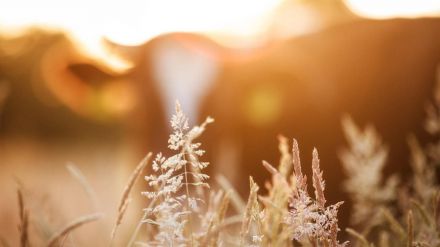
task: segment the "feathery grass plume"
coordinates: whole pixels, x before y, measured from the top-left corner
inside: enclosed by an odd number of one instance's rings
[[[138,236],[140,230],[142,226],[148,218],[150,215],[150,213],[145,210],[143,215],[136,226],[134,231],[133,232],[127,245],[129,247],[133,246]],[[151,208],[155,206],[158,200],[158,198],[155,198],[151,200],[146,208]]]
[[[313,152],[312,167],[313,175],[312,177],[313,185],[315,192],[315,197],[319,207],[323,209],[326,202],[325,196],[324,195],[325,183],[322,177],[323,173],[320,169],[319,164],[319,159],[317,150],[314,148]]]
[[[408,246],[440,246],[440,234],[438,220],[439,193],[440,189],[437,179],[437,169],[440,162],[440,131],[440,84],[437,82],[437,87],[434,93],[434,102],[427,110],[427,118],[425,122],[425,128],[432,136],[437,138],[437,142],[432,143],[425,149],[421,147],[414,135],[409,135],[408,142],[411,153],[411,167],[413,171],[413,176],[411,180],[411,185],[403,189],[399,200],[399,204],[402,215],[407,215],[406,221],[402,216],[400,221],[392,216],[389,209],[384,210],[384,218],[388,221],[391,228],[390,236],[394,233],[400,241],[392,241],[398,243],[398,247],[406,244]],[[402,226],[406,224],[407,227],[406,232]]]
[[[414,245],[428,243],[433,246],[440,246],[440,237],[438,213],[440,188],[437,177],[437,172],[440,162],[440,70],[439,68],[436,87],[434,91],[434,102],[427,108],[427,117],[425,123],[425,129],[437,140],[427,145],[426,149],[422,148],[414,136],[409,136],[408,141],[411,152],[411,164],[413,172],[412,185],[412,193],[407,192],[406,196],[410,199],[413,212],[411,222],[413,226],[413,231],[412,236]],[[402,210],[408,210],[406,207]]]
[[[81,217],[75,220],[52,235],[47,244],[48,247],[57,246],[60,240],[75,229],[85,224],[95,221],[99,219],[103,216],[101,213],[96,213],[98,214],[94,214]]]
[[[211,242],[210,246],[217,246],[221,244],[219,240],[220,235],[220,231],[223,223],[225,221],[226,213],[228,209],[229,205],[229,193],[226,193],[223,197],[221,201],[221,202],[217,208],[216,213],[217,211],[216,216],[214,219],[213,224],[215,227],[213,233],[214,234],[210,233],[206,235],[208,239],[211,237]]]
[[[129,204],[131,200],[129,196],[130,193],[136,182],[149,162],[152,156],[152,153],[148,153],[146,156],[135,169],[131,175],[124,189],[118,208],[118,213],[115,224],[114,225],[111,234],[110,245],[111,245],[115,237],[116,232],[118,228],[121,223]]]
[[[293,139],[293,143],[292,154],[293,160],[294,172],[296,180],[296,185],[297,183],[298,190],[307,191],[307,178],[306,176],[302,174],[302,170],[301,166],[299,149],[297,140],[295,139]]]
[[[260,206],[258,200],[258,193],[259,187],[254,181],[252,177],[250,177],[250,191],[247,204],[243,218],[242,225],[240,233],[240,246],[260,246],[261,243],[264,237],[262,233],[262,222],[261,222],[264,217],[264,211],[260,211]]]
[[[279,144],[279,150],[281,154],[280,163],[278,167],[278,170],[268,163],[263,160],[263,166],[271,173],[272,177],[271,182],[265,183],[268,190],[268,195],[264,197],[260,197],[260,201],[264,204],[265,216],[262,221],[262,229],[264,236],[262,243],[262,246],[290,246],[292,243],[290,234],[292,230],[289,225],[283,223],[287,212],[288,203],[290,196],[296,189],[296,179],[293,172],[289,184],[288,177],[290,172],[291,172],[293,164],[292,156],[289,151],[290,147],[289,146],[288,139],[282,136],[278,136]]]
[[[387,206],[396,200],[398,178],[395,174],[391,176],[384,182],[382,171],[386,163],[388,152],[387,148],[383,145],[381,140],[375,129],[371,126],[367,126],[363,131],[358,128],[350,117],[347,116],[342,119],[342,123],[345,136],[349,145],[349,149],[343,150],[340,155],[343,167],[348,177],[344,182],[344,188],[349,194],[353,203],[353,213],[351,216],[351,220],[354,225],[362,225],[364,234],[368,234],[368,231],[374,226],[383,222],[381,215],[378,214],[376,207]]]
[[[440,202],[437,192],[431,196],[431,201],[423,203],[415,199],[410,199],[411,204],[413,208],[408,210],[407,223],[408,230],[407,233],[408,242],[412,239],[412,244],[427,242],[434,246],[440,246],[440,233],[438,221],[438,206]],[[414,214],[411,212],[414,211]]]
[[[18,197],[19,213],[20,223],[18,227],[20,234],[20,246],[23,247],[29,246],[29,235],[28,231],[29,225],[29,215],[27,209],[25,208],[23,196],[21,189],[22,188],[18,188],[17,193]]]
[[[221,226],[224,221],[229,204],[229,193],[225,193],[221,190],[215,193],[211,192],[207,211],[201,218],[201,227],[202,231],[198,234],[197,238],[199,239],[200,246],[217,246],[221,244],[220,239]]]
[[[278,138],[279,144],[278,148],[281,154],[280,162],[278,168],[279,172],[285,177],[287,178],[289,175],[293,166],[293,160],[292,156],[289,151],[289,145],[288,138],[285,137],[279,134]]]
[[[299,149],[296,140],[294,140],[293,151],[293,160],[296,179],[299,180],[296,192],[292,193],[290,200],[288,216],[285,218],[285,222],[292,228],[292,238],[299,241],[309,240],[312,245],[319,244],[333,247],[346,246],[348,242],[341,244],[337,241],[338,225],[337,213],[340,206],[343,202],[341,202],[325,207],[324,184],[322,177],[322,173],[319,168],[319,160],[317,150],[314,151],[313,166],[314,184],[316,199],[310,197],[307,191],[307,185],[304,181],[307,179],[302,175],[299,154]]]
[[[287,212],[290,195],[295,191],[295,182],[289,183],[285,177],[276,169],[267,162],[263,161],[263,165],[272,175],[272,183],[267,183],[268,195],[264,197],[262,196],[258,197],[264,206],[264,217],[262,220],[262,230],[264,237],[262,244],[262,246],[283,246],[291,244],[291,232],[292,230],[289,225],[285,224],[284,223]]]
[[[195,245],[194,240],[194,230],[192,224],[192,212],[198,210],[198,203],[203,202],[203,198],[191,195],[190,191],[190,187],[196,188],[201,187],[209,188],[209,185],[205,182],[210,176],[199,172],[208,166],[209,162],[202,162],[198,159],[204,154],[204,150],[200,149],[201,143],[193,143],[193,141],[203,133],[207,124],[212,123],[213,119],[208,117],[201,125],[189,129],[188,120],[182,111],[179,103],[176,102],[175,114],[172,116],[171,125],[173,132],[170,136],[168,142],[168,148],[176,152],[176,155],[166,158],[160,152],[156,157],[152,165],[153,174],[145,177],[145,179],[153,190],[141,193],[151,200],[157,200],[156,204],[144,209],[148,217],[143,221],[157,228],[157,234],[155,234],[154,239],[147,242],[148,245],[157,246],[172,246]]]
[[[243,200],[240,195],[229,181],[227,178],[222,175],[217,175],[215,178],[217,182],[223,190],[229,193],[230,197],[231,203],[235,210],[238,214],[243,214],[245,210],[246,206],[246,204]]]

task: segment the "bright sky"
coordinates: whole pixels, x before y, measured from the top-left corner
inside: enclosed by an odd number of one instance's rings
[[[0,0],[0,32],[11,34],[18,33],[31,25],[40,25],[45,27],[66,30],[73,36],[75,40],[81,43],[86,52],[101,57],[108,56],[101,43],[104,36],[114,42],[124,45],[137,45],[143,43],[156,36],[164,33],[177,31],[213,33],[246,38],[260,36],[266,29],[272,14],[284,1],[297,1],[295,0],[109,0],[105,1],[79,0],[72,1],[60,0],[40,0],[36,1],[22,0]],[[401,16],[411,16],[440,14],[440,0],[344,0],[348,6],[356,13],[365,17],[378,18],[385,18]]]
[[[37,1],[21,0],[0,0],[0,29],[14,28],[38,24],[48,27],[66,29],[82,40],[95,40],[105,36],[118,44],[133,45],[142,43],[151,38],[167,32],[180,31],[222,33],[229,35],[246,36],[251,36],[261,32],[265,28],[272,13],[284,0],[114,0],[102,1],[80,0],[71,1],[59,0],[41,0]],[[385,18],[401,16],[413,17],[423,15],[440,15],[440,0],[343,0],[356,14],[373,18]]]
[[[172,32],[198,32],[222,34],[230,36],[247,37],[252,37],[263,31],[269,16],[284,0],[114,0],[102,1],[80,0],[71,1],[59,0],[41,0],[37,1],[19,0],[0,0],[0,32],[9,35],[19,34],[29,26],[36,25],[51,29],[58,29],[66,31],[79,43],[86,53],[102,58],[118,67],[125,67],[124,62],[112,57],[103,49],[102,41],[103,37],[121,45],[139,45],[161,34]]]
[[[197,0],[121,0],[98,1],[82,0],[71,1],[49,0],[30,1],[22,0],[13,0],[1,5],[0,12],[0,28],[26,26],[30,24],[39,24],[50,27],[67,29],[78,36],[90,39],[105,36],[118,43],[129,45],[134,45],[142,43],[151,38],[167,32],[178,31],[201,32],[215,32],[240,35],[252,35],[261,30],[268,16],[283,0],[223,0],[219,1]]]
[[[398,17],[406,17],[435,16],[440,16],[440,0],[345,0],[345,2],[349,8],[357,14],[365,17],[372,18],[376,18],[380,19]]]

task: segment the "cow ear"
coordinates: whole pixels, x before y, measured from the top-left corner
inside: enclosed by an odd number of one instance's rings
[[[141,44],[134,46],[129,46],[116,43],[108,39],[104,38],[103,37],[102,42],[102,43],[107,49],[109,51],[115,56],[121,59],[131,65],[133,65],[141,63],[141,61],[145,59],[145,50],[148,49],[148,44],[149,42],[142,44]]]
[[[51,46],[44,55],[41,62],[41,73],[46,86],[48,90],[54,97],[58,101],[74,112],[83,116],[94,119],[101,119],[111,117],[113,113],[120,112],[122,108],[127,108],[127,106],[121,106],[110,109],[108,97],[115,94],[116,88],[120,90],[120,95],[130,95],[130,85],[124,85],[123,75],[129,70],[115,67],[113,64],[107,62],[103,59],[93,56],[84,52],[79,45],[66,37]]]

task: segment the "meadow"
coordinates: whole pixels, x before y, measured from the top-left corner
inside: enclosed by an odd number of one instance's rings
[[[209,117],[198,126],[189,127],[188,120],[177,101],[175,112],[170,122],[172,131],[168,140],[168,148],[173,154],[167,157],[161,153],[148,153],[131,174],[114,211],[114,217],[107,216],[96,210],[77,218],[61,227],[45,234],[34,229],[44,227],[36,220],[35,214],[24,192],[33,189],[25,187],[26,181],[17,180],[18,233],[20,246],[75,246],[76,237],[80,238],[76,232],[85,226],[102,227],[96,223],[106,218],[106,234],[90,238],[84,243],[88,246],[332,246],[436,246],[440,245],[439,218],[439,204],[440,196],[436,173],[439,162],[440,142],[436,141],[425,147],[421,147],[414,135],[407,139],[411,152],[412,177],[407,181],[401,181],[397,173],[384,178],[383,171],[387,163],[388,149],[373,125],[359,128],[350,117],[343,118],[341,126],[344,131],[348,145],[340,155],[341,163],[347,175],[343,182],[345,192],[349,194],[351,210],[350,227],[341,230],[338,224],[338,217],[345,214],[342,202],[328,203],[326,197],[325,171],[320,168],[319,150],[315,149],[306,162],[300,160],[300,143],[291,138],[279,136],[280,164],[270,164],[262,159],[261,166],[265,167],[270,178],[265,184],[257,184],[249,177],[249,195],[243,199],[224,176],[211,177],[203,172],[206,167],[214,165],[203,159],[203,144],[196,140],[215,120]],[[97,196],[86,176],[73,164],[66,168],[82,188],[88,205],[96,205]],[[432,103],[427,109],[425,128],[434,138],[440,133],[440,101]],[[138,216],[135,220],[125,216],[130,211]],[[2,246],[10,246],[6,237],[2,236]],[[312,170],[312,178],[303,175],[306,169]],[[267,189],[267,193],[259,192],[262,185]]]

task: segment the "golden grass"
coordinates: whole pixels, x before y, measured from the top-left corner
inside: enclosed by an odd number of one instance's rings
[[[111,246],[116,234],[118,228],[121,223],[129,204],[131,200],[129,197],[129,195],[133,187],[140,176],[149,162],[150,162],[152,155],[152,153],[148,153],[147,155],[139,164],[134,170],[131,175],[123,191],[121,199],[119,203],[118,209],[118,213],[116,219],[116,221],[111,232],[110,245]]]
[[[18,227],[20,234],[20,246],[23,247],[29,246],[29,236],[28,232],[29,224],[29,214],[26,208],[25,207],[23,196],[21,189],[19,188],[17,191],[18,196],[18,200],[19,212],[20,223]]]
[[[342,201],[328,206],[325,196],[325,184],[317,150],[313,149],[311,166],[314,197],[308,192],[307,178],[302,169],[298,142],[293,138],[291,150],[288,138],[278,136],[281,157],[277,166],[262,162],[271,177],[265,184],[268,192],[264,195],[259,193],[260,186],[249,177],[250,193],[245,201],[225,177],[217,176],[216,180],[222,189],[217,191],[210,190],[206,199],[204,192],[212,187],[205,181],[209,176],[200,172],[210,163],[198,161],[205,151],[200,149],[201,144],[193,142],[213,120],[209,118],[202,124],[188,131],[187,121],[177,104],[177,115],[172,119],[174,133],[170,136],[169,145],[177,154],[168,158],[159,155],[151,162],[152,153],[148,154],[133,171],[124,189],[117,207],[117,214],[110,232],[109,246],[113,245],[119,228],[129,207],[134,186],[149,164],[156,173],[145,177],[151,191],[143,192],[149,201],[145,204],[143,217],[139,220],[128,242],[128,247],[137,244],[151,246],[236,246],[289,247],[293,246],[334,247],[347,246],[347,242],[340,244],[338,240],[338,211]],[[383,180],[381,170],[386,163],[388,150],[373,127],[369,126],[363,130],[359,129],[350,118],[344,118],[343,123],[350,148],[341,156],[348,176],[345,185],[350,184],[349,192],[354,203],[353,214],[362,222],[346,229],[352,246],[372,247],[423,246],[440,246],[440,188],[436,174],[440,158],[435,156],[436,148],[440,150],[440,139],[425,148],[420,145],[415,137],[410,137],[408,141],[412,156],[411,164],[414,174],[407,185],[398,184],[394,176]],[[79,227],[102,218],[102,214],[92,214],[78,218],[52,234],[47,240],[47,246],[62,245],[67,236]],[[17,192],[18,198],[20,247],[28,247],[31,243],[29,229],[32,224],[20,185]],[[97,204],[96,196],[82,173],[73,165],[67,169],[82,186],[92,201],[95,209]],[[435,128],[440,120],[440,101],[439,104],[429,108],[430,131],[440,134],[440,129]],[[164,236],[172,238],[170,242],[164,242]],[[363,171],[371,177],[361,177]],[[90,245],[102,245],[105,240]],[[143,226],[146,232],[140,232]],[[371,193],[364,193],[366,188]]]
[[[53,234],[48,241],[47,246],[48,247],[56,246],[59,245],[59,241],[60,241],[71,232],[77,228],[81,226],[91,222],[96,221],[104,216],[100,213],[96,213],[98,214],[93,214],[85,216],[83,216],[73,221]]]

